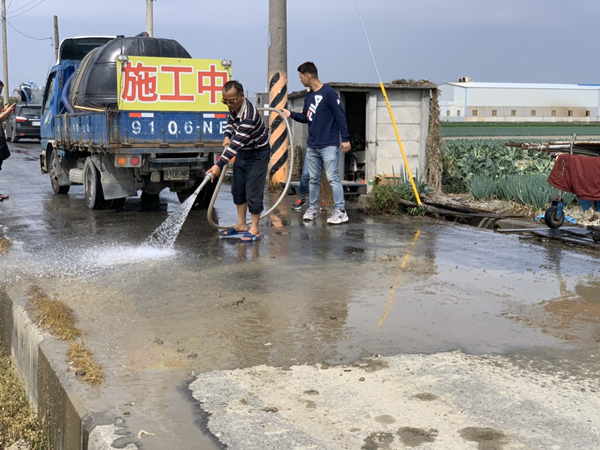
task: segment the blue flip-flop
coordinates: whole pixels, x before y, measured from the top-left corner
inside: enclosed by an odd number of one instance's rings
[[[241,237],[240,235],[240,242],[246,243],[250,243],[259,241],[261,240],[261,236],[257,236],[249,232],[245,232]]]
[[[220,239],[228,239],[226,238],[238,239],[242,237],[246,232],[241,232],[236,230],[232,227],[219,235]]]

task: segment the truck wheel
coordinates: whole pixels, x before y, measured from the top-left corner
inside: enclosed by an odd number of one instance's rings
[[[70,186],[61,186],[59,183],[59,179],[60,163],[58,157],[58,150],[54,149],[50,155],[51,161],[50,173],[50,177],[52,188],[55,194],[66,194],[69,192]]]
[[[200,192],[196,198],[194,202],[193,209],[206,209],[209,205],[216,188],[216,182],[214,183],[208,182]],[[177,194],[180,203],[184,203],[193,193],[201,183],[204,179],[199,179],[195,184],[193,188],[189,188],[179,192]]]
[[[547,226],[552,229],[557,229],[561,227],[564,223],[565,215],[564,210],[560,218],[557,217],[558,207],[556,206],[552,206],[547,209],[544,216],[544,220]]]
[[[105,206],[106,202],[104,198],[101,182],[101,177],[100,173],[89,156],[85,161],[83,178],[85,200],[88,207],[93,210],[101,209]]]

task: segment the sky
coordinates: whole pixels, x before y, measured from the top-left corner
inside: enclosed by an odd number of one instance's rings
[[[288,92],[302,90],[296,69],[304,61],[312,61],[318,66],[320,81],[374,83],[379,81],[357,8],[360,10],[382,81],[387,82],[398,79],[428,80],[439,84],[466,76],[481,82],[568,83],[600,84],[597,30],[600,13],[599,0],[287,0],[288,76]],[[175,39],[195,58],[232,60],[233,77],[241,82],[250,96],[266,90],[267,77],[269,0],[155,0],[154,5],[154,36]],[[60,38],[88,35],[136,35],[146,29],[146,0],[5,0],[7,9],[9,93],[22,82],[31,80],[43,85],[49,70],[54,63],[53,16],[58,16]]]

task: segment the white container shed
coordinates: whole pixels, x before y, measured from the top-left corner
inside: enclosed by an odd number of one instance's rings
[[[355,185],[377,175],[399,174],[404,169],[404,163],[384,97],[379,84],[367,84],[332,82],[327,84],[338,93],[345,111],[352,143],[363,143],[365,149],[356,151],[361,144],[355,145],[353,154],[340,163],[340,175],[345,185]],[[390,83],[385,85],[386,91],[412,174],[424,183],[427,179],[427,150],[426,143],[429,130],[429,115],[432,92],[438,87],[434,83],[422,82],[401,84]],[[292,121],[295,145],[301,145],[305,155],[308,133],[307,125]],[[288,108],[294,111],[302,111],[306,90],[288,94]]]

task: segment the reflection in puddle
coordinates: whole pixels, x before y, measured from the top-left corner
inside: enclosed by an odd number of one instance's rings
[[[565,282],[561,280],[561,297],[542,301],[534,307],[528,307],[516,305],[505,316],[516,322],[520,322],[532,328],[540,330],[545,333],[567,341],[585,340],[590,341],[596,341],[600,331],[600,302],[599,293],[600,285],[595,280],[590,280],[589,284],[578,284],[572,289],[568,289]]]

